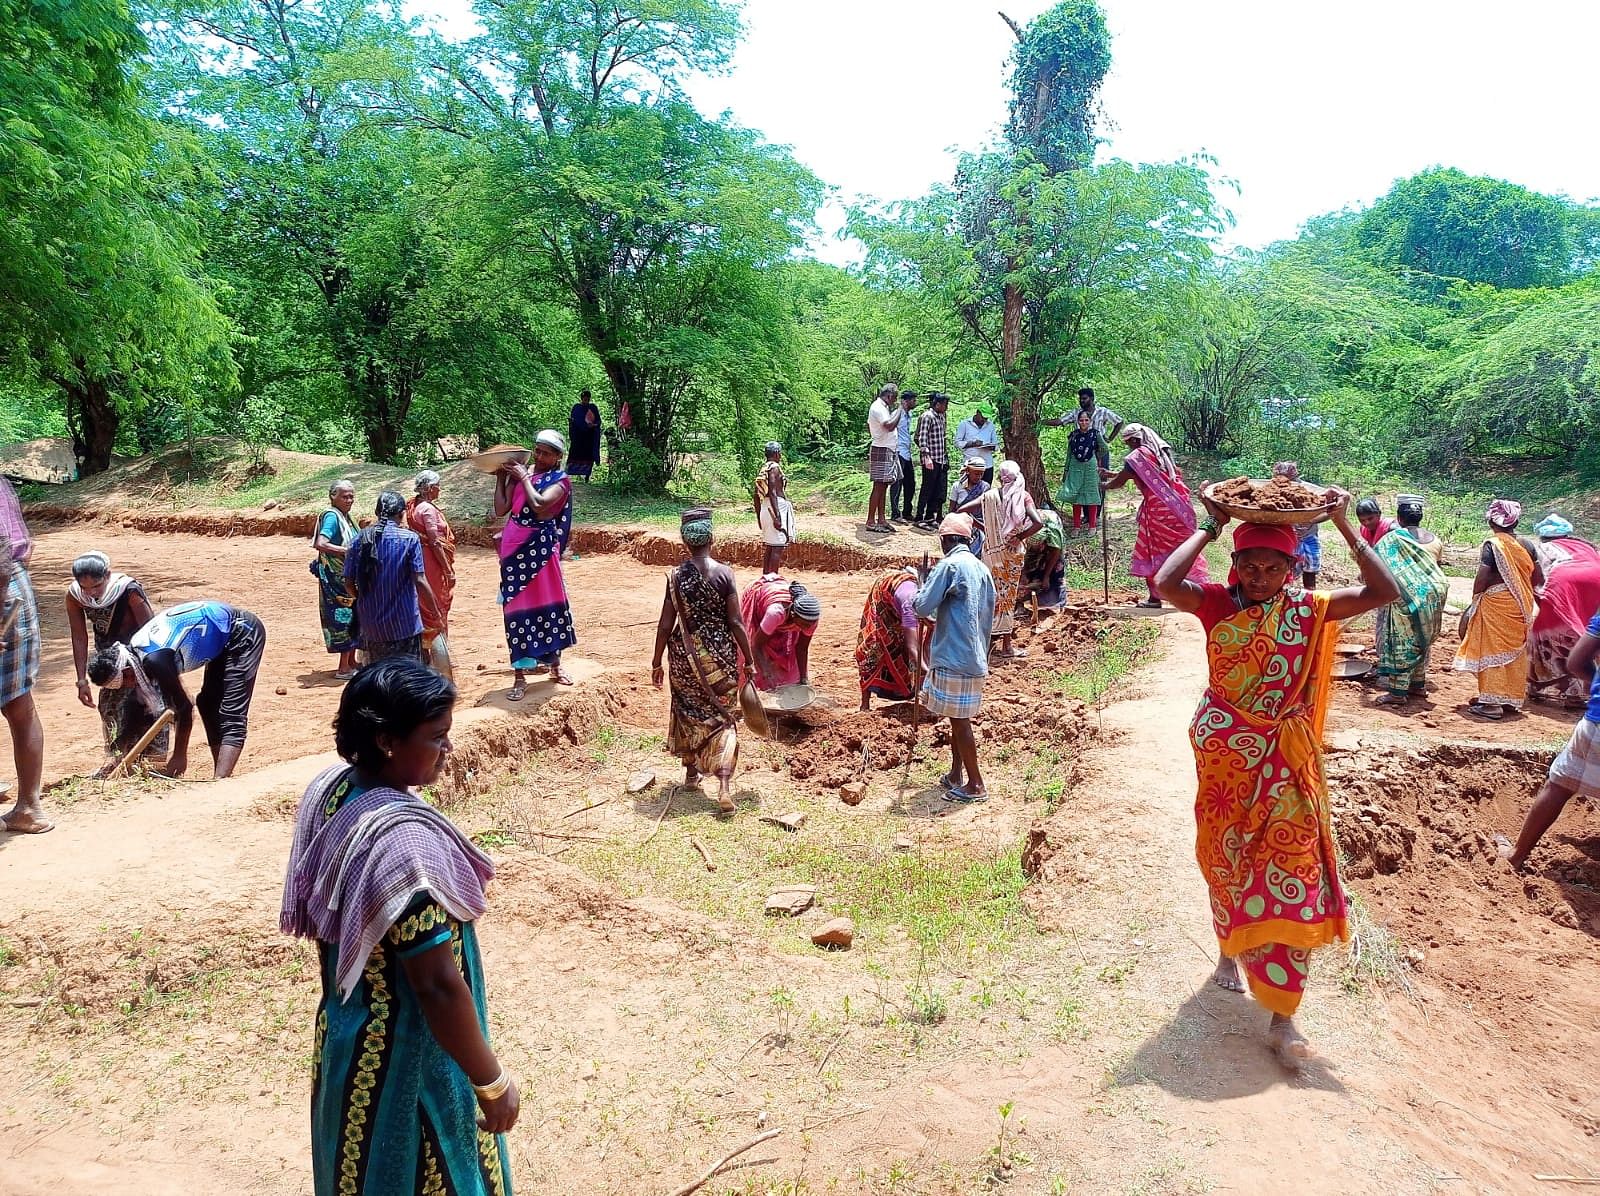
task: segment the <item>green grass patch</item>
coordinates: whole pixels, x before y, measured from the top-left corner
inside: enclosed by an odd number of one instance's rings
[[[1159,637],[1159,627],[1152,621],[1109,621],[1099,632],[1095,651],[1088,661],[1059,674],[1056,679],[1056,687],[1061,692],[1085,702],[1098,706],[1113,685],[1141,664]]]
[[[788,883],[816,885],[818,905],[831,916],[843,914],[856,921],[858,945],[886,942],[890,928],[897,926],[920,952],[954,961],[978,953],[1004,950],[1031,926],[1020,899],[1026,882],[1020,867],[1021,844],[982,856],[955,844],[925,844],[913,852],[895,852],[891,841],[900,827],[888,820],[873,824],[812,805],[804,830],[789,835],[747,814],[726,822],[696,815],[669,820],[650,844],[622,841],[578,845],[564,858],[630,895],[656,894],[708,915],[766,927],[781,947],[810,950],[808,931],[790,919],[766,919],[761,909],[767,893]],[[718,867],[708,873],[689,841],[692,835],[705,845]]]

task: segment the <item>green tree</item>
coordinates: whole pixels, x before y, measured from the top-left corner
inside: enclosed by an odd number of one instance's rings
[[[390,5],[359,0],[224,0],[187,6],[161,44],[166,103],[187,119],[210,153],[218,184],[208,198],[212,252],[236,290],[232,307],[249,338],[241,349],[247,396],[269,426],[310,428],[335,416],[364,435],[370,458],[387,461],[420,437],[410,421],[419,408],[433,413],[428,432],[479,430],[502,423],[506,412],[526,409],[530,380],[565,383],[537,320],[544,317],[526,271],[485,250],[489,217],[473,200],[474,161],[463,139],[414,120],[423,83],[419,58],[430,44]]]
[[[1120,161],[1053,175],[1036,163],[1011,173],[1009,163],[989,156],[964,161],[957,188],[941,188],[919,201],[855,214],[851,227],[869,248],[869,266],[889,277],[906,278],[933,295],[958,316],[1004,386],[1010,402],[1002,407],[1007,452],[1023,466],[1030,489],[1047,492],[1037,428],[1059,386],[1123,369],[1146,368],[1163,359],[1172,340],[1188,331],[1189,293],[1209,258],[1209,238],[1219,225],[1206,171],[1191,163],[1135,165]],[[971,191],[995,188],[1005,201],[978,230],[962,221],[972,211]],[[1007,324],[1008,296],[1017,287],[1027,296],[1017,328]],[[992,167],[1009,175],[1002,180],[971,181],[971,173]],[[1019,353],[1007,366],[1013,344]]]
[[[720,0],[650,0],[633,4],[582,0],[484,0],[475,7],[486,33],[441,62],[449,90],[424,119],[467,135],[486,159],[481,200],[499,214],[495,247],[555,282],[620,402],[628,404],[647,472],[662,481],[672,470],[672,450],[706,428],[696,418],[714,391],[753,396],[752,377],[767,385],[782,372],[787,329],[775,270],[801,242],[820,198],[820,185],[788,153],[729,121],[703,118],[683,97],[682,81],[689,72],[723,69],[740,30],[735,7]]]
[[[1018,33],[1006,144],[962,159],[953,186],[936,190],[921,201],[855,213],[851,228],[869,247],[869,267],[886,279],[907,282],[939,298],[990,360],[1003,388],[1001,414],[1008,452],[1022,467],[1031,490],[1047,490],[1038,430],[1040,416],[1058,385],[1153,360],[1183,324],[1185,295],[1210,257],[1210,238],[1223,227],[1206,172],[1198,162],[1136,166],[1119,160],[1093,166],[1093,100],[1110,61],[1104,22],[1093,0],[1066,0]]]
[[[1506,288],[1558,285],[1571,279],[1574,265],[1591,236],[1589,218],[1572,204],[1511,183],[1465,173],[1455,168],[1434,168],[1400,181],[1362,217],[1356,229],[1357,242],[1379,263],[1434,277],[1442,288],[1456,279]]]
[[[84,474],[106,469],[124,417],[164,398],[188,404],[233,385],[228,324],[219,314],[198,260],[190,217],[175,200],[189,168],[181,145],[162,144],[156,126],[140,111],[135,79],[145,42],[123,0],[81,0],[69,5],[0,0],[0,363],[24,389],[48,388],[59,395]]]

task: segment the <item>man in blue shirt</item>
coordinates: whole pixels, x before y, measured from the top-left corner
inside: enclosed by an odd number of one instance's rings
[[[928,656],[929,672],[923,688],[923,705],[931,714],[950,718],[952,766],[940,782],[948,801],[972,803],[988,800],[978,761],[976,740],[971,721],[980,711],[983,681],[989,672],[988,657],[996,591],[990,571],[969,549],[974,527],[970,515],[950,513],[939,526],[943,556],[919,588],[912,607],[920,618],[935,620]]]
[[[894,522],[911,523],[915,516],[916,481],[917,467],[912,451],[913,413],[917,396],[915,391],[908,390],[900,392],[902,414],[897,429],[897,452],[901,479],[891,484],[890,492],[891,514]]]
[[[1545,832],[1553,825],[1574,793],[1591,799],[1600,798],[1600,676],[1596,670],[1596,657],[1600,650],[1600,612],[1598,610],[1567,658],[1567,669],[1572,677],[1589,685],[1590,695],[1585,716],[1576,726],[1565,746],[1552,763],[1545,783],[1536,795],[1514,848],[1503,837],[1497,836],[1498,854],[1519,871]]]
[[[213,759],[215,779],[230,777],[246,740],[249,709],[266,642],[265,627],[252,613],[217,601],[197,601],[166,608],[135,633],[128,645],[115,644],[95,655],[88,668],[89,679],[103,688],[137,687],[157,690],[175,716],[176,736],[164,771],[173,777],[185,773],[194,712],[198,709]],[[204,678],[198,698],[192,703],[182,683],[181,674],[204,667]]]
[[[436,598],[426,577],[419,535],[401,525],[406,505],[400,493],[388,489],[380,494],[375,509],[376,523],[363,530],[345,557],[344,578],[347,591],[355,598],[361,648],[367,665],[392,656],[405,656],[425,664],[429,663],[422,650],[423,610],[441,623]]]

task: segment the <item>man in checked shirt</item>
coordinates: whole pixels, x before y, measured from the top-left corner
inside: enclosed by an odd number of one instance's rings
[[[914,439],[914,447],[919,454],[922,471],[916,526],[929,530],[934,529],[943,517],[948,494],[949,464],[948,434],[946,414],[950,396],[934,391],[928,397],[930,406],[918,422]]]

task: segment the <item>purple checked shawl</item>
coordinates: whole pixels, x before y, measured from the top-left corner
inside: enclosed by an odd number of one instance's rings
[[[419,893],[427,892],[458,922],[475,922],[486,910],[485,885],[494,875],[492,862],[450,820],[413,794],[390,788],[373,788],[346,802],[330,817],[326,812],[326,800],[349,769],[342,764],[321,772],[309,785],[298,808],[279,924],[285,934],[316,939],[338,946],[336,978],[341,1000],[347,1000],[377,943]]]

